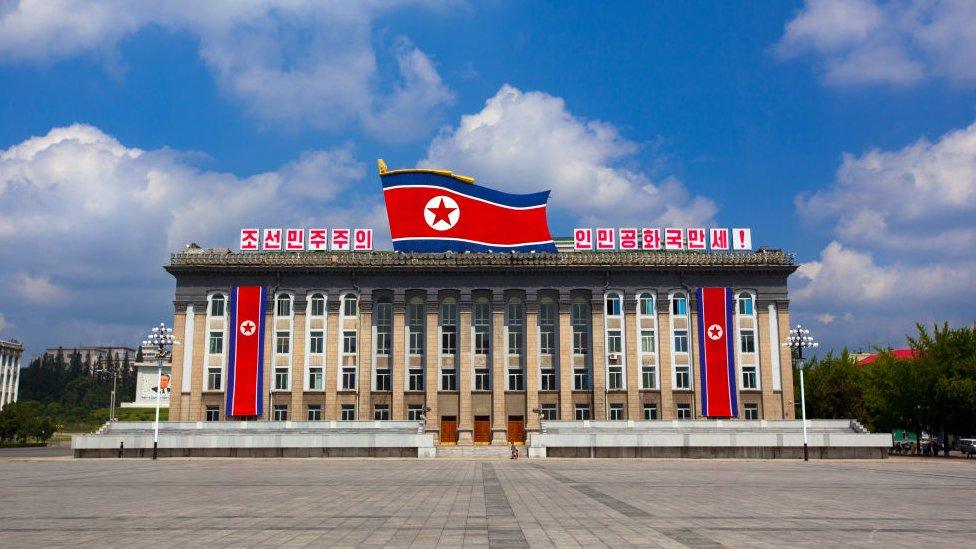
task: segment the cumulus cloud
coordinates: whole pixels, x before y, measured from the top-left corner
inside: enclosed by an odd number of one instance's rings
[[[976,83],[976,3],[966,0],[926,0],[896,1],[880,3],[873,0],[807,0],[803,9],[786,25],[783,35],[774,47],[775,53],[784,60],[810,54],[822,62],[824,80],[831,85],[853,85],[883,83],[902,85],[911,84],[930,77],[945,78],[958,84],[969,85]]]
[[[374,227],[379,243],[387,242],[385,213],[377,194],[352,201],[337,198],[360,184],[367,168],[355,159],[351,146],[308,152],[275,170],[244,177],[199,169],[191,162],[199,156],[166,149],[145,150],[129,147],[97,128],[78,124],[53,130],[0,151],[0,287],[5,288],[5,313],[21,327],[53,345],[71,333],[71,323],[92,322],[104,343],[126,332],[135,341],[145,324],[169,317],[172,279],[160,268],[168,259],[168,253],[194,240],[202,245],[235,247],[241,226],[325,226]],[[46,319],[57,319],[45,324],[32,310],[39,304],[47,308]]]
[[[76,55],[93,55],[113,63],[119,42],[152,25],[189,33],[199,39],[199,54],[227,93],[241,102],[249,114],[266,123],[332,130],[358,123],[384,139],[398,140],[431,130],[441,109],[453,100],[453,94],[442,80],[432,60],[403,37],[382,54],[391,54],[399,74],[380,75],[372,28],[377,17],[406,5],[436,6],[435,1],[403,0],[392,2],[351,2],[320,0],[267,0],[204,2],[180,0],[158,3],[121,0],[49,0],[41,2],[25,0],[0,6],[0,60],[41,64]]]
[[[613,125],[603,122],[583,119],[570,112],[562,99],[542,92],[524,92],[505,84],[479,113],[462,116],[457,127],[443,129],[433,141],[420,165],[447,168],[474,175],[490,186],[513,192],[531,192],[547,188],[553,189],[551,201],[554,208],[569,213],[583,224],[645,224],[690,226],[709,224],[716,212],[716,205],[707,198],[691,195],[679,180],[672,178],[654,182],[644,171],[629,165],[639,146],[622,137]]]

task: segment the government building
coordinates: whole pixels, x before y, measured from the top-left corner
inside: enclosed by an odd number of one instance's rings
[[[437,444],[510,444],[540,430],[540,420],[693,420],[702,419],[698,355],[700,348],[695,292],[702,287],[732,288],[737,415],[729,421],[795,418],[790,350],[784,344],[789,332],[788,276],[798,268],[791,254],[767,248],[749,252],[637,251],[558,253],[402,253],[386,251],[241,253],[223,249],[189,248],[173,255],[166,269],[176,280],[170,420],[183,422],[256,420],[299,421],[418,421]],[[267,287],[263,359],[263,417],[225,417],[230,340],[229,292],[233,286]]]

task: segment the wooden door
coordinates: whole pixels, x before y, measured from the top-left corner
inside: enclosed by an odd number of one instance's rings
[[[444,416],[441,421],[440,444],[456,444],[457,440],[457,421],[455,416]]]
[[[479,444],[489,444],[491,435],[490,420],[490,416],[476,416],[474,419],[474,443]]]
[[[507,430],[509,443],[524,444],[525,442],[525,422],[523,416],[508,416],[508,428]]]

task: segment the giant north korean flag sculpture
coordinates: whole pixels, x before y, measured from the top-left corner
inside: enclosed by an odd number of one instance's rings
[[[387,170],[385,162],[378,161],[394,250],[405,252],[499,252],[516,251],[557,252],[547,224],[547,203],[549,191],[527,194],[510,194],[474,184],[474,179],[443,170],[417,169]]]
[[[226,413],[227,416],[260,416],[263,412],[263,367],[266,288],[258,286],[237,286],[231,288],[230,298],[229,349]]]
[[[698,334],[699,338],[702,415],[709,417],[736,417],[738,411],[735,378],[735,368],[733,338],[733,300],[731,288],[700,288],[697,292]]]

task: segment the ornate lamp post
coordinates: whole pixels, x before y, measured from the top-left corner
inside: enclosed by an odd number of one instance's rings
[[[801,394],[801,405],[803,429],[804,453],[804,461],[809,461],[807,426],[805,399],[804,369],[803,358],[803,350],[810,348],[817,348],[819,345],[810,334],[809,330],[802,328],[802,325],[797,324],[795,328],[791,329],[788,340],[783,346],[789,346],[794,357],[797,362],[800,374]]]
[[[179,342],[174,340],[171,329],[160,323],[160,325],[153,328],[146,340],[142,342],[144,346],[152,346],[156,347],[157,353],[158,371],[157,384],[157,392],[154,427],[154,442],[152,460],[157,459],[158,453],[158,439],[160,408],[161,395],[164,389],[162,386],[162,370],[164,358],[171,352],[172,345]]]

